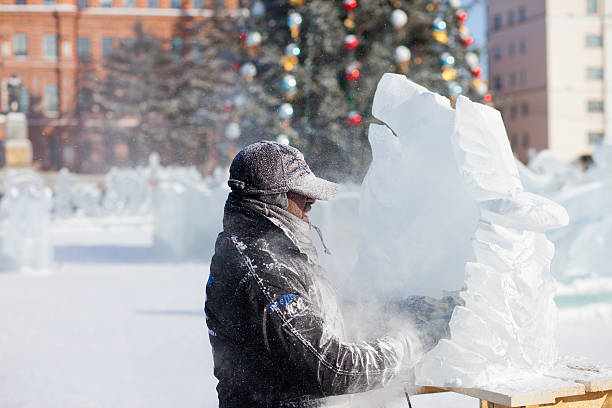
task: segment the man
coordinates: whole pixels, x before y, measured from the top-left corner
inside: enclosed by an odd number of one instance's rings
[[[434,324],[422,323],[419,331],[407,324],[386,336],[367,341],[346,342],[342,328],[342,319],[334,292],[322,274],[316,251],[309,238],[310,225],[307,213],[316,200],[330,200],[337,191],[337,185],[313,175],[298,149],[272,142],[260,142],[248,146],[235,157],[230,168],[230,193],[225,206],[222,232],[218,236],[206,290],[206,317],[214,360],[214,372],[219,382],[217,388],[220,408],[295,407],[316,407],[325,405],[325,397],[360,392],[383,387],[403,368],[413,366],[421,355],[436,344],[445,331],[437,329],[441,322],[446,330],[450,312]]]

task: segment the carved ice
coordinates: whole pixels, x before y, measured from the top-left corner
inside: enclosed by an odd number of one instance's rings
[[[378,85],[373,106],[373,115],[387,125],[371,125],[369,136],[373,152],[373,161],[363,184],[361,214],[364,237],[360,246],[359,281],[365,280],[375,297],[417,294],[441,295],[444,290],[460,290],[466,307],[457,307],[451,320],[451,339],[442,341],[421,360],[416,369],[417,384],[469,387],[489,385],[527,372],[533,374],[547,369],[556,362],[554,284],[549,271],[554,249],[543,233],[547,230],[568,224],[568,215],[562,207],[547,199],[524,191],[499,112],[463,97],[458,98],[455,111],[447,99],[431,92],[399,75],[385,74]]]
[[[49,232],[50,213],[52,206],[52,191],[46,187],[41,177],[32,170],[10,170],[5,174],[4,187],[4,195],[0,204],[0,210],[3,220],[3,231],[0,259],[2,264],[0,268],[30,269],[39,270],[51,267],[53,262],[53,249]]]

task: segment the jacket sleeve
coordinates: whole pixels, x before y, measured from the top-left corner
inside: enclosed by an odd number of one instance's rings
[[[412,333],[399,334],[395,336],[387,336],[370,341],[356,342],[345,342],[340,333],[335,333],[324,317],[322,306],[311,288],[306,287],[295,272],[285,266],[277,264],[272,268],[254,264],[245,254],[241,254],[251,279],[246,286],[256,322],[262,332],[265,346],[271,357],[281,367],[293,367],[296,375],[309,384],[316,384],[324,396],[338,395],[365,391],[382,387],[390,381],[398,372],[402,364],[413,365],[420,356],[420,347],[418,338]]]

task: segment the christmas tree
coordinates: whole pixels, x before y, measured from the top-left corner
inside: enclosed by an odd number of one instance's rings
[[[304,152],[315,171],[331,178],[360,180],[368,166],[370,156],[366,124],[372,120],[370,116],[371,103],[377,82],[384,72],[403,73],[413,80],[439,93],[452,97],[463,94],[475,100],[486,101],[490,98],[486,82],[480,79],[479,58],[465,22],[472,3],[464,4],[459,0],[257,0],[243,2],[242,6],[250,11],[248,15],[238,20],[236,38],[241,47],[234,57],[245,86],[242,95],[250,96],[249,88],[262,89],[269,97],[256,96],[259,102],[257,112],[247,112],[242,118],[265,116],[264,138],[292,144]],[[229,120],[227,126],[243,126],[242,122]],[[249,132],[243,143],[253,134]]]

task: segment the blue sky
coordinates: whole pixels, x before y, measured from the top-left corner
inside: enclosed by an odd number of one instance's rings
[[[475,40],[476,47],[484,47],[487,41],[486,28],[486,0],[480,0],[475,6],[470,9],[467,24]],[[488,70],[486,54],[481,54],[481,62],[483,70],[483,74],[482,78],[487,78],[488,74]],[[465,0],[464,0],[464,5],[470,4]]]

